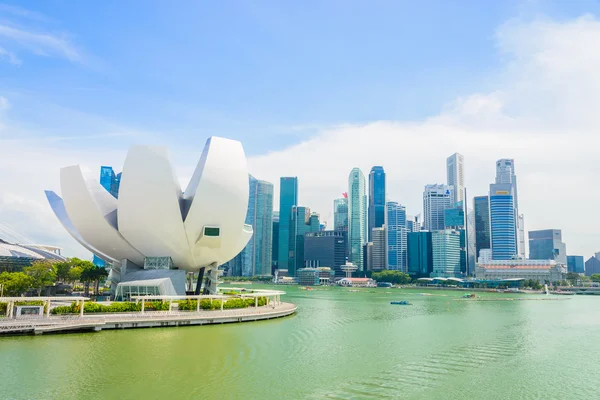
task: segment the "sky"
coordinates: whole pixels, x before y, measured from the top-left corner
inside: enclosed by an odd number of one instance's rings
[[[446,182],[445,158],[457,151],[465,156],[465,178],[469,196],[486,195],[495,176],[495,160],[514,157],[519,188],[519,211],[525,215],[525,230],[562,229],[568,254],[590,256],[600,249],[600,165],[597,161],[600,145],[600,54],[595,49],[600,40],[600,4],[590,0],[551,1],[535,0],[484,2],[478,0],[364,1],[127,1],[80,2],[51,0],[0,3],[0,238],[62,246],[67,256],[91,257],[61,227],[45,200],[44,189],[60,191],[59,171],[62,166],[81,164],[97,171],[102,164],[120,170],[130,144],[167,145],[183,188],[187,184],[209,135],[241,140],[247,154],[250,174],[275,184],[276,208],[280,176],[299,176],[299,201],[333,225],[333,200],[347,190],[350,169],[360,167],[366,175],[374,164],[386,169],[388,199],[406,205],[408,215],[421,213],[423,185]]]

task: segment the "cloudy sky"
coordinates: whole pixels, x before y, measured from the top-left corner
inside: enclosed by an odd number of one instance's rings
[[[184,188],[208,136],[218,135],[243,141],[252,175],[278,184],[280,176],[299,176],[300,201],[332,224],[332,201],[347,189],[348,173],[357,165],[367,174],[372,165],[383,165],[388,175],[388,198],[406,205],[409,214],[421,213],[423,185],[445,182],[445,158],[456,151],[465,155],[468,195],[485,195],[494,177],[497,158],[515,158],[521,212],[525,214],[525,230],[561,228],[568,253],[589,256],[600,249],[600,52],[600,4],[591,0],[556,1],[514,0],[492,2],[475,0],[375,1],[279,1],[174,2],[135,1],[71,2],[48,0],[0,4],[0,237],[63,246],[65,255],[91,256],[64,232],[45,201],[43,189],[59,190],[59,167],[81,163],[93,169],[112,164],[118,171],[130,144],[167,145]]]

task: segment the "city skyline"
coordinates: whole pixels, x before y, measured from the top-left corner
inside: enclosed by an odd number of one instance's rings
[[[167,144],[173,153],[176,173],[184,187],[194,167],[184,160],[195,159],[201,150],[199,131],[240,139],[247,150],[249,172],[274,184],[274,197],[279,195],[279,176],[298,176],[302,184],[300,202],[321,213],[322,219],[332,226],[331,200],[346,190],[345,177],[354,165],[366,172],[375,164],[386,168],[388,196],[402,203],[413,216],[420,209],[422,184],[446,181],[444,160],[455,151],[465,156],[466,181],[470,196],[487,194],[497,159],[516,159],[519,178],[518,208],[525,213],[525,231],[560,227],[572,253],[588,255],[600,250],[600,234],[591,222],[600,218],[600,211],[580,199],[585,182],[592,182],[600,171],[594,160],[598,128],[596,59],[577,46],[565,46],[564,37],[570,42],[585,42],[600,37],[599,6],[578,0],[558,8],[531,1],[525,8],[497,4],[474,27],[472,18],[456,15],[451,26],[446,22],[432,26],[424,23],[423,14],[403,24],[390,23],[423,7],[411,4],[409,11],[393,4],[371,9],[356,4],[350,7],[371,24],[383,18],[390,24],[349,48],[346,35],[331,40],[314,40],[331,31],[322,19],[313,36],[305,37],[306,14],[291,13],[285,4],[265,14],[245,10],[227,20],[233,24],[228,29],[209,23],[223,5],[211,5],[201,17],[208,24],[194,24],[194,38],[202,38],[214,28],[226,35],[216,38],[216,46],[200,41],[190,48],[165,49],[164,43],[188,43],[180,25],[167,30],[166,21],[157,21],[168,35],[152,55],[127,41],[107,40],[107,34],[80,24],[87,14],[107,23],[107,14],[97,15],[97,5],[77,5],[81,18],[73,19],[64,4],[49,2],[18,13],[0,9],[3,23],[13,27],[1,35],[0,45],[8,55],[0,55],[3,83],[0,87],[0,167],[7,172],[2,179],[5,189],[0,196],[0,223],[35,243],[52,243],[64,247],[66,255],[90,256],[61,230],[44,201],[43,187],[58,189],[56,174],[60,166],[84,161],[93,172],[103,165],[122,166],[126,148],[133,143]],[[155,31],[111,17],[111,37],[126,37],[130,28],[154,37]],[[331,7],[318,5],[319,16],[342,24]],[[173,12],[186,21],[199,18],[198,7]],[[273,11],[287,21],[283,26],[270,24]],[[327,55],[318,66],[309,64],[316,54]],[[239,33],[259,29],[264,33],[250,38]],[[466,34],[455,32],[456,20],[463,21]],[[295,55],[280,50],[294,48],[299,41],[304,43]],[[157,5],[149,5],[145,12],[161,15]],[[592,185],[587,194],[597,198],[600,190]],[[453,48],[438,44],[440,40],[454,40]],[[14,39],[17,32],[27,39],[27,44]],[[408,64],[399,54],[415,55]],[[41,15],[46,17],[35,21],[26,15]],[[553,190],[555,181],[561,181],[561,190]],[[57,40],[39,42],[44,35]],[[390,53],[390,39],[398,49]],[[411,150],[397,153],[409,143]],[[165,59],[178,61],[165,65]]]

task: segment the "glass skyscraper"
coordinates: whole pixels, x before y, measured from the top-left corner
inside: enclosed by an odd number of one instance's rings
[[[476,196],[474,199],[475,227],[475,236],[476,258],[478,258],[481,249],[491,249],[490,230],[489,196]]]
[[[100,171],[100,182],[101,186],[105,188],[113,197],[118,198],[119,187],[120,185],[121,173],[115,174],[113,168],[109,166],[101,166]],[[105,266],[106,262],[94,254],[93,259],[94,265],[101,267]]]
[[[582,256],[567,256],[567,260],[568,272],[571,272],[581,274],[585,272],[585,268],[584,257]]]
[[[372,228],[382,227],[385,222],[386,185],[386,176],[382,166],[373,166],[369,175],[369,187],[368,200],[369,204],[368,209],[368,242],[372,241]]]
[[[350,174],[348,184],[349,188],[348,195],[348,221],[349,225],[348,234],[348,239],[349,251],[348,253],[349,261],[356,265],[360,272],[364,271],[364,247],[367,237],[367,205],[365,181],[364,173],[358,168],[353,168]]]
[[[447,184],[453,188],[453,196],[452,203],[456,203],[462,201],[464,202],[464,190],[465,186],[464,165],[464,156],[458,153],[456,153],[447,158]]]
[[[272,230],[272,262],[273,270],[278,269],[279,241],[279,211],[273,211]]]
[[[490,218],[490,238],[493,260],[510,260],[518,254],[517,245],[516,209],[514,205],[513,186],[509,183],[503,184],[490,184],[489,206]]]
[[[553,260],[564,265],[567,265],[566,245],[562,240],[562,232],[558,229],[548,229],[546,230],[529,231],[529,258],[536,260]]]
[[[408,273],[414,278],[425,277],[429,277],[433,270],[432,237],[432,233],[427,231],[420,232],[409,232],[407,236],[407,251]]]
[[[305,261],[304,256],[304,246],[305,234],[311,232],[319,232],[320,228],[319,215],[311,212],[310,208],[301,206],[293,206],[291,212],[290,228],[289,255],[288,272],[289,276],[295,276],[298,269],[304,268]]]
[[[524,257],[525,255],[525,245],[524,222],[524,216],[519,213],[518,195],[517,184],[517,179],[515,169],[515,163],[514,159],[501,159],[496,162],[496,184],[510,184],[512,187],[512,193],[515,212],[515,224],[517,232],[517,255]]]
[[[462,276],[461,265],[461,238],[460,232],[453,230],[442,230],[442,231],[431,232],[432,242],[433,270],[430,277],[458,277]]]
[[[290,252],[289,245],[291,241],[291,235],[290,226],[292,215],[292,208],[298,205],[298,182],[297,177],[281,177],[280,182],[279,222],[279,239],[278,243],[279,247],[278,262],[278,269],[289,270],[289,266]]]
[[[339,231],[343,231],[348,232],[348,200],[346,192],[345,197],[339,198],[334,200],[334,230]]]
[[[434,231],[443,230],[445,229],[444,218],[446,209],[451,207],[453,195],[450,187],[442,184],[436,184],[432,185],[426,185],[423,194],[423,209],[424,213],[423,222],[423,230]]]
[[[388,268],[392,270],[398,270],[403,272],[407,272],[407,241],[406,212],[405,207],[395,202],[388,202],[386,205],[386,220],[387,242],[387,260]]]

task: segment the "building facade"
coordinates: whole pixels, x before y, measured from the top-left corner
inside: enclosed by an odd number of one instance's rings
[[[342,231],[329,231],[310,232],[305,234],[304,243],[304,254],[305,266],[313,268],[322,267],[328,267],[332,269],[337,277],[345,276],[345,273],[341,270],[341,266],[345,264],[346,259],[347,239],[347,233]]]
[[[489,203],[489,196],[477,196],[473,198],[474,214],[475,223],[474,221],[475,241],[475,257],[478,258],[480,254],[481,249],[491,249],[491,241]]]
[[[385,225],[381,227],[373,228],[372,233],[372,240],[370,243],[372,244],[370,262],[371,260],[370,270],[376,272],[387,269],[387,256],[386,227]]]
[[[569,273],[576,273],[581,274],[585,273],[585,266],[584,257],[582,256],[573,255],[571,256],[567,256],[567,269]]]
[[[565,265],[559,264],[552,260],[535,260],[513,259],[511,260],[494,260],[478,263],[476,269],[476,278],[486,280],[511,279],[516,279],[535,280],[543,284],[555,282],[564,280],[567,269]]]
[[[517,249],[517,255],[524,258],[525,256],[525,244],[524,221],[524,216],[519,213],[518,199],[517,180],[515,169],[515,163],[514,159],[501,159],[496,162],[496,177],[495,184],[508,184],[512,186],[512,192],[514,209],[516,233],[517,243],[516,241]]]
[[[452,203],[463,202],[464,204],[465,175],[464,162],[464,156],[458,153],[455,153],[446,159],[447,167],[447,185],[453,188],[453,194]]]
[[[406,216],[406,208],[396,202],[388,202],[386,205],[386,220],[387,242],[387,266],[389,270],[407,271],[407,239]]]
[[[279,211],[273,211],[272,230],[272,268],[271,273],[274,274],[274,272],[278,267],[279,243]]]
[[[562,240],[562,233],[560,229],[548,229],[546,230],[529,231],[529,258],[536,260],[554,260],[564,265],[567,265],[566,244]]]
[[[295,276],[297,270],[304,267],[304,248],[305,234],[311,232],[320,232],[319,214],[311,213],[310,208],[301,206],[294,206],[292,209],[290,225],[290,233],[289,251],[288,276]]]
[[[348,208],[348,260],[357,266],[359,272],[364,272],[364,245],[367,241],[367,205],[365,179],[364,175],[359,168],[354,168],[349,175]]]
[[[597,254],[594,256],[589,258],[585,263],[585,276],[591,276],[595,274],[600,274],[600,260],[599,253],[595,253]]]
[[[278,269],[288,270],[289,268],[290,251],[289,244],[293,238],[293,233],[290,229],[290,225],[292,218],[292,208],[298,205],[298,181],[297,177],[280,177],[280,184],[279,218],[279,236],[278,245],[279,251],[277,259],[278,259]]]
[[[348,200],[347,193],[344,193],[344,197],[340,198],[334,200],[334,230],[348,232]]]
[[[115,174],[113,168],[109,166],[102,166],[100,170],[100,182],[101,186],[105,188],[113,197],[118,198],[121,177],[121,173]]]
[[[503,183],[490,185],[489,207],[490,211],[490,237],[493,260],[509,260],[513,258],[518,254],[517,247],[517,239],[516,210],[514,204],[513,188],[512,184],[506,184]]]
[[[407,251],[408,273],[414,278],[429,277],[433,270],[432,236],[432,233],[427,231],[422,231],[420,232],[409,232],[407,236]]]
[[[461,237],[460,232],[453,230],[443,230],[439,231],[431,232],[432,248],[433,272],[429,275],[432,277],[459,277],[463,276],[461,269]]]
[[[386,176],[382,166],[373,166],[369,174],[368,213],[368,242],[372,241],[372,229],[382,227],[385,222],[386,185]]]
[[[449,186],[441,184],[434,184],[432,185],[426,185],[423,194],[423,230],[432,231],[443,230],[445,229],[444,218],[444,211],[451,206],[453,196],[451,188]]]

